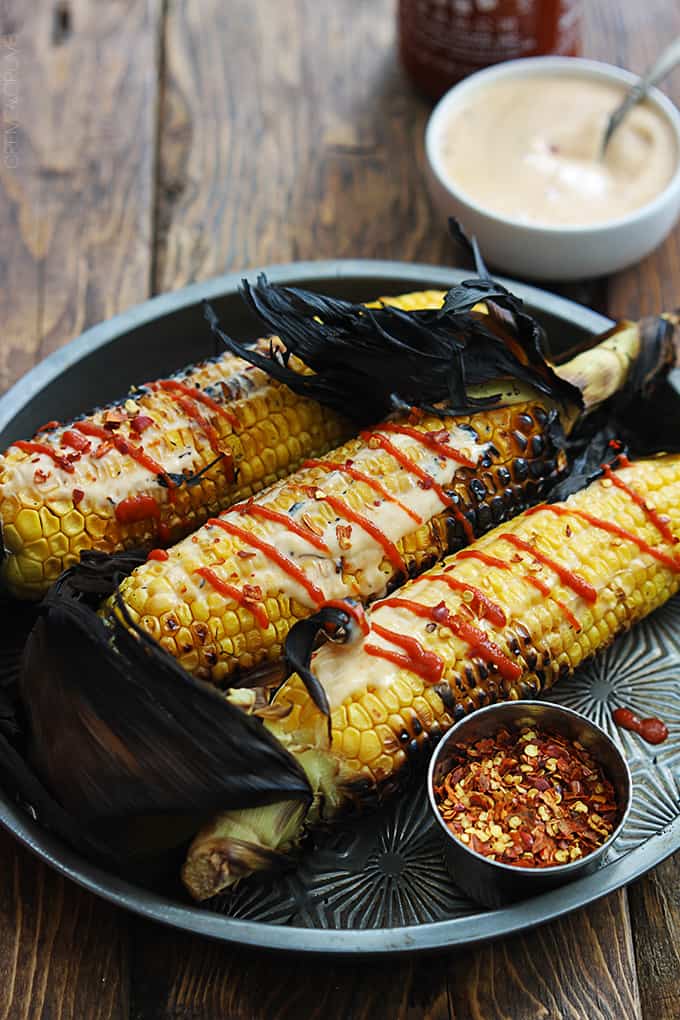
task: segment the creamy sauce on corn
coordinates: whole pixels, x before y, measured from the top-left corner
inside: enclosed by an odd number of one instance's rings
[[[650,202],[668,185],[678,166],[676,140],[669,121],[650,103],[642,103],[630,111],[611,139],[603,160],[599,149],[608,117],[624,96],[624,86],[570,75],[542,75],[521,79],[504,79],[477,91],[451,114],[441,150],[444,171],[452,183],[482,207],[523,222],[550,225],[585,225],[619,218]]]
[[[96,454],[104,440],[88,436],[91,446],[90,452],[74,463],[74,472],[63,471],[47,454],[14,454],[15,447],[10,446],[2,461],[0,477],[0,499],[3,491],[36,492],[36,505],[42,505],[41,501],[53,503],[72,502],[74,489],[79,487],[85,494],[79,505],[81,509],[103,509],[107,516],[112,513],[114,505],[128,498],[153,489],[156,500],[166,503],[169,491],[158,484],[155,475],[137,461],[112,447],[98,460]],[[154,422],[143,434],[144,449],[162,464],[165,472],[179,474],[188,469],[192,472],[201,460],[197,447],[192,445],[177,445],[167,440],[167,433],[175,434],[181,429],[187,430],[187,419],[178,417],[170,422],[165,420],[162,428]],[[61,452],[69,452],[60,445],[61,435],[73,426],[60,427],[49,434],[49,444]],[[133,436],[129,442],[140,444]]]
[[[280,522],[252,517],[249,522],[237,507],[222,514],[222,519],[251,530],[290,560],[322,594],[323,601],[353,595],[363,598],[383,593],[394,569],[384,569],[385,548],[369,530],[333,511],[333,518],[317,535],[329,550],[326,555],[300,533],[315,502],[324,503],[324,495],[341,498],[394,545],[418,527],[406,507],[425,523],[445,508],[436,488],[450,484],[459,464],[416,441],[412,437],[390,433],[390,442],[431,477],[435,486],[423,487],[421,479],[396,463],[394,476],[399,478],[398,489],[393,478],[376,473],[376,464],[383,461],[386,454],[366,444],[355,453],[352,463],[359,471],[376,476],[400,502],[376,497],[372,503],[358,504],[351,497],[352,482],[342,470],[330,470],[315,487],[317,493],[298,501],[289,511],[290,518],[302,527],[295,531]],[[248,557],[230,557],[228,573],[219,568],[225,552],[223,530],[214,525],[205,527],[170,550],[169,561],[150,569],[151,576],[161,572],[177,595],[177,602],[185,600],[187,590],[192,598],[205,597],[210,589],[207,580],[196,572],[212,558],[211,567],[230,584],[257,586],[264,596],[284,594],[312,610],[320,603],[294,574],[257,547],[248,548]],[[471,431],[452,425],[446,428],[448,444],[461,452],[469,461],[477,463],[489,445],[476,442]],[[289,481],[283,479],[268,490],[266,498],[258,497],[258,504],[276,506]]]
[[[511,522],[505,530],[543,550],[546,543],[541,541],[541,517],[544,513],[546,529],[556,507],[570,528],[556,556],[569,574],[579,570],[597,589],[598,617],[614,611],[619,601],[633,596],[640,571],[646,569],[659,552],[638,533],[629,532],[628,538],[614,534],[605,536],[589,522],[578,516],[580,509],[594,504],[604,519],[619,517],[602,491],[609,490],[620,507],[629,499],[643,535],[648,525],[657,531],[662,549],[675,546],[680,522],[673,518],[659,534],[658,511],[641,506],[646,502],[644,484],[663,463],[657,460],[644,468],[624,468],[616,473],[623,485],[615,488],[610,477],[595,483],[563,504],[535,508],[531,516]],[[513,660],[515,656],[505,648],[504,627],[494,624],[487,613],[476,611],[472,600],[453,590],[436,576],[451,566],[456,579],[478,586],[496,602],[510,621],[528,619],[533,607],[555,605],[555,616],[577,633],[574,623],[587,612],[590,600],[574,589],[569,576],[560,577],[548,563],[535,560],[529,552],[500,547],[498,534],[478,542],[480,556],[464,550],[409,584],[402,592],[409,600],[434,608],[442,601],[451,614],[469,614],[470,621]],[[348,645],[325,644],[313,654],[312,670],[322,683],[332,711],[363,692],[395,687],[409,673],[423,676],[417,668],[410,670],[389,659],[402,649],[382,635],[386,630],[415,637],[425,652],[443,655],[448,666],[477,654],[471,644],[445,627],[435,627],[414,615],[397,599],[375,603],[368,615],[370,633]],[[616,571],[605,584],[597,584],[597,563],[605,545],[618,546],[624,542],[631,554],[624,568]],[[676,483],[663,494],[666,507],[678,506],[680,484]],[[664,554],[661,564],[677,574],[679,565]],[[366,651],[369,644],[385,651],[385,658]],[[539,580],[539,588],[531,584],[531,578]],[[486,570],[480,579],[480,562]],[[549,587],[549,597],[540,589]]]

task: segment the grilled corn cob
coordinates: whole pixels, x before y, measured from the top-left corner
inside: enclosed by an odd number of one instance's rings
[[[182,873],[186,886],[197,899],[207,898],[250,871],[270,867],[277,851],[283,854],[298,842],[304,828],[397,788],[410,760],[417,758],[463,714],[497,700],[531,697],[571,674],[581,663],[672,596],[680,586],[680,558],[675,550],[680,533],[680,456],[638,462],[609,474],[560,504],[539,507],[492,531],[468,550],[453,556],[368,612],[369,632],[344,645],[326,644],[313,655],[312,671],[324,689],[331,709],[329,745],[327,721],[311,699],[300,677],[294,674],[273,701],[290,710],[284,718],[265,724],[301,762],[316,796],[310,807],[286,801],[263,808],[225,813],[195,838]]]
[[[286,635],[297,619],[310,615],[321,602],[350,595],[366,602],[532,504],[567,466],[554,409],[547,399],[513,381],[504,395],[511,406],[454,419],[426,416],[416,423],[386,422],[287,478],[245,505],[232,508],[166,553],[163,561],[143,564],[122,583],[118,595],[132,618],[193,674],[224,686],[239,671],[280,660]],[[583,383],[589,407],[619,390],[639,347],[638,327],[633,324],[558,370],[564,379],[576,378]],[[573,424],[574,416],[569,409],[560,416],[566,431]],[[588,374],[589,356],[595,361],[599,371]],[[115,596],[106,611],[115,611]]]
[[[304,457],[320,455],[350,435],[353,427],[336,412],[299,396],[255,366],[229,353],[155,383],[133,389],[127,399],[65,425],[51,421],[29,442],[13,443],[0,458],[0,522],[6,555],[0,566],[0,583],[12,596],[38,599],[62,571],[77,562],[81,552],[90,548],[109,553],[132,547],[149,548],[174,542],[200,525],[211,514],[254,493],[294,470]],[[440,307],[445,292],[422,291],[380,300],[406,311]],[[141,463],[132,453],[141,447],[151,459]],[[266,355],[270,342],[261,340],[257,348]],[[304,372],[302,364],[291,358],[290,367]]]

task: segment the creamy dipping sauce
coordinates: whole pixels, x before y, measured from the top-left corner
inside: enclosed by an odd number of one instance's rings
[[[677,168],[678,156],[674,132],[663,114],[648,102],[631,110],[610,141],[604,159],[600,159],[600,145],[608,116],[623,98],[625,86],[578,76],[558,76],[546,74],[520,79],[504,79],[472,93],[450,116],[441,145],[443,171],[453,184],[482,207],[520,221],[548,225],[584,225],[619,218],[648,203],[666,187]]]

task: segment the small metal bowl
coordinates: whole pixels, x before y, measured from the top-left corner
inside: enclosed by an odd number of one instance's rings
[[[626,760],[613,742],[603,730],[577,712],[546,701],[515,701],[493,705],[475,712],[452,727],[437,747],[428,771],[428,794],[430,806],[443,836],[446,860],[455,882],[470,898],[486,907],[495,908],[542,893],[596,870],[613,842],[619,834],[629,813],[632,795],[632,780]],[[540,868],[523,868],[494,861],[471,849],[449,830],[440,813],[435,799],[434,788],[450,769],[454,745],[471,743],[494,734],[503,726],[513,728],[525,726],[538,727],[561,735],[571,741],[576,740],[589,750],[613,785],[619,810],[618,822],[611,836],[600,846],[587,856],[566,864]]]

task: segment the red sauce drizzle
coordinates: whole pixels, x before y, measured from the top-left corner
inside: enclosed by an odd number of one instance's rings
[[[424,606],[414,601],[397,597],[391,597],[380,601],[379,605],[405,609],[420,617],[435,621],[438,625],[448,627],[455,634],[468,643],[473,654],[480,653],[490,662],[494,664],[504,678],[510,681],[517,681],[522,674],[521,668],[509,659],[501,649],[483,631],[450,612],[443,602],[435,606]]]
[[[492,623],[497,626],[502,627],[508,623],[504,610],[496,603],[491,600],[484,592],[470,584],[453,577],[450,573],[428,575],[430,580],[443,582],[452,590],[472,592],[473,599],[469,604],[477,616],[485,616]]]
[[[369,642],[364,645],[364,650],[367,654],[386,659],[406,668],[423,679],[426,683],[435,684],[441,680],[444,668],[444,661],[434,653],[425,649],[417,639],[394,632],[373,622],[372,631],[384,639],[402,648],[406,654],[396,653],[389,649],[385,649]]]
[[[238,538],[244,543],[261,551],[306,590],[313,602],[320,606],[325,600],[323,593],[304,573],[295,563],[272,545],[266,542],[253,533],[236,525],[224,518],[210,518],[207,523],[218,527]]]
[[[641,719],[628,708],[619,708],[613,711],[612,716],[614,723],[621,728],[637,733],[647,742],[654,745],[664,742],[668,736],[668,729],[661,719],[653,717]]]
[[[497,558],[475,549],[470,549],[461,551],[456,554],[456,559],[477,559],[487,565],[499,568],[505,570],[510,570],[509,564]],[[448,571],[452,571],[455,567],[455,563],[445,568]]]
[[[641,508],[649,520],[664,538],[671,544],[677,544],[678,540],[672,531],[667,521],[663,519],[656,510],[648,505],[643,497],[631,487],[627,485],[609,465],[603,465],[603,470],[606,477],[618,488],[625,492],[637,506]]]
[[[65,458],[60,456],[56,450],[48,445],[39,442],[19,440],[11,444],[28,454],[35,453],[47,456],[60,468],[68,473],[74,473],[74,466]]]
[[[169,556],[168,552],[163,549],[157,548],[150,551],[147,557],[147,561],[159,561],[163,562],[168,560]]]
[[[93,436],[110,443],[122,454],[129,456],[152,473],[161,477],[169,490],[176,488],[176,484],[165,471],[160,464],[149,455],[140,447],[135,446],[121,436],[116,435],[113,431],[108,430],[89,422],[80,422],[73,425],[76,430],[86,435]]]
[[[581,631],[582,627],[579,621],[566,605],[552,594],[550,587],[540,579],[528,573],[524,575],[524,579],[546,597],[550,597],[560,609],[569,623],[577,632]]]
[[[341,599],[333,599],[324,603],[324,606],[338,608],[352,617],[360,629],[361,633],[365,636],[369,633],[369,625],[364,612],[363,606],[356,604],[351,604]]]
[[[41,426],[37,430],[37,434],[44,433],[42,432],[52,431],[57,428],[60,424],[60,422],[56,420],[52,420],[47,422]]]
[[[258,626],[262,629],[266,629],[269,625],[269,620],[266,610],[263,605],[247,597],[243,591],[220,578],[209,567],[199,567],[196,572],[211,584],[213,588],[226,598],[230,598],[247,608],[252,612]]]
[[[342,463],[312,459],[304,462],[302,466],[306,468],[319,468],[324,470],[341,472],[365,484],[387,501],[395,504],[413,520],[418,525],[423,524],[423,519],[413,511],[388,492],[382,484],[375,479],[354,468],[349,462]]]
[[[459,451],[437,438],[441,433],[448,435],[445,429],[440,430],[440,433],[432,432],[423,432],[411,427],[392,423],[387,423],[380,426],[381,431],[406,435],[420,442],[442,456],[456,461],[466,467],[474,469],[476,464]]]
[[[326,494],[322,497],[339,515],[355,523],[374,539],[382,548],[395,569],[406,574],[407,570],[401,555],[395,544],[371,521],[363,515],[354,510],[346,503],[337,497]]]
[[[231,424],[233,428],[240,428],[240,424],[236,415],[229,411],[223,406],[218,403],[209,396],[199,389],[175,380],[163,380],[152,384],[153,388],[160,388],[166,391],[176,391],[184,394],[201,403],[226,420]]]
[[[242,514],[255,516],[280,523],[288,530],[299,536],[324,553],[330,555],[330,549],[323,540],[308,528],[300,524],[289,515],[261,505],[249,501],[232,508]]]
[[[461,524],[469,543],[475,540],[474,532],[470,524],[453,500],[433,478],[417,464],[390,442],[385,435],[365,431],[360,434],[362,439],[368,443],[373,439],[410,473],[420,479],[424,489],[432,489],[444,505],[451,508],[454,516]]]
[[[144,520],[160,518],[160,507],[158,503],[152,496],[142,494],[124,499],[115,506],[115,516],[118,521],[126,524],[139,522]]]
[[[597,599],[597,590],[581,576],[571,571],[548,556],[529,543],[510,533],[503,533],[500,537],[517,548],[530,554],[533,558],[547,566],[555,572],[564,584],[590,603],[595,603]]]
[[[195,421],[208,440],[213,452],[220,453],[219,438],[217,431],[205,418],[199,410],[196,404],[190,398],[180,394],[177,398],[177,402],[182,409],[189,418]]]
[[[546,510],[560,516],[574,516],[584,520],[594,527],[614,535],[635,544],[641,551],[648,554],[675,572],[680,571],[680,560],[669,554],[657,549],[631,532],[617,525],[604,520],[582,510],[566,506],[543,504],[526,512],[530,514],[542,510]]]
[[[82,435],[68,428],[62,433],[60,441],[61,445],[70,447],[82,454],[88,454],[91,448],[91,443]]]
[[[563,612],[569,622],[577,631],[581,631],[581,624],[564,603],[553,595],[550,588],[541,580],[528,573],[523,575],[523,579],[536,588],[545,596],[551,597],[554,602]],[[456,559],[477,559],[489,566],[496,567],[503,570],[511,570],[510,564],[477,550],[471,549],[462,551],[457,554]],[[448,572],[455,569],[456,564],[454,563],[444,569]]]

